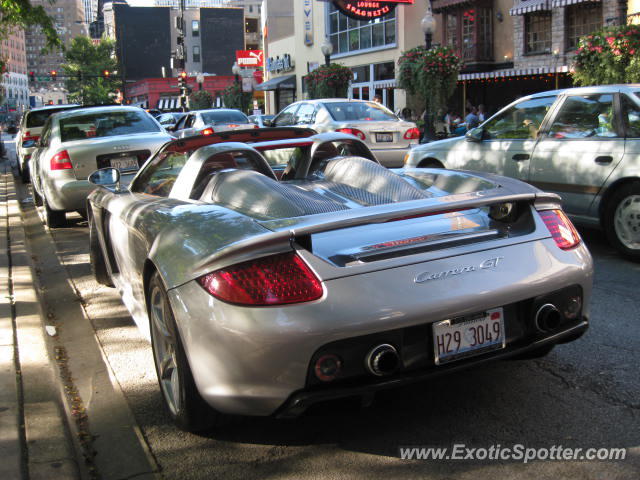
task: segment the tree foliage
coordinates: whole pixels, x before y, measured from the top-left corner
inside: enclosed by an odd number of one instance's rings
[[[65,52],[65,62],[62,66],[64,73],[69,76],[66,80],[66,87],[68,91],[68,97],[70,101],[82,104],[98,104],[113,103],[113,98],[121,84],[120,79],[114,72],[118,66],[116,58],[114,57],[115,43],[109,39],[103,39],[95,45],[90,38],[85,36],[80,36],[73,39],[70,45]],[[105,71],[109,71],[109,77],[104,76]]]
[[[222,95],[224,105],[228,108],[238,109],[244,113],[246,113],[248,108],[249,103],[252,97],[251,93],[242,92],[242,85],[238,82],[230,85],[223,90]]]
[[[213,100],[211,94],[205,90],[195,90],[189,97],[189,108],[192,110],[207,109],[211,107]]]
[[[404,52],[398,60],[399,71],[398,80],[399,87],[405,89],[408,94],[418,96],[423,100],[423,104],[427,107],[427,111],[433,112],[445,107],[448,100],[455,88],[458,76],[462,63],[460,58],[450,47],[442,46],[426,49],[423,45]]]
[[[350,68],[336,63],[327,65],[323,65],[308,74],[305,78],[308,93],[310,99],[329,98],[346,98],[350,82],[353,80],[353,74]]]
[[[604,28],[580,39],[572,73],[574,83],[581,85],[595,85],[625,83],[635,83],[640,82],[640,26],[631,24]]]

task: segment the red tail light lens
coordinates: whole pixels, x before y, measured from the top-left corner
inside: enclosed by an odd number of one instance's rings
[[[259,125],[257,125],[257,124],[252,127],[255,129],[259,129],[260,128]]]
[[[290,304],[313,301],[322,297],[323,289],[320,281],[299,256],[292,252],[261,258],[254,261],[245,262],[215,271],[198,279],[202,287],[215,297],[226,302],[240,305],[255,306],[264,306]]]
[[[360,139],[364,141],[366,138],[365,134],[361,131],[357,129],[353,128],[341,128],[336,130],[338,132],[349,134],[353,135]]]
[[[50,161],[50,170],[59,170],[72,169],[72,165],[67,150],[62,150],[53,156]]]
[[[214,129],[212,128],[205,128],[200,132],[201,134],[206,136],[207,135],[212,135],[214,133]]]
[[[419,139],[420,137],[420,133],[419,129],[414,127],[415,128],[411,128],[404,134],[403,138],[406,140],[410,140]]]
[[[577,231],[572,223],[568,218],[563,211],[558,209],[559,210],[547,210],[538,212],[552,236],[558,247],[564,250],[568,250],[580,245],[581,239]]]

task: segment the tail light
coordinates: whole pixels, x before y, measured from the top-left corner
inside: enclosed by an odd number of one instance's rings
[[[557,245],[560,249],[567,250],[572,249],[580,244],[581,239],[575,227],[562,210],[556,209],[558,210],[547,210],[538,212]]]
[[[357,129],[353,128],[341,128],[336,130],[338,132],[349,134],[353,135],[360,139],[364,141],[366,138],[365,134],[361,131]]]
[[[24,147],[24,142],[31,141],[38,141],[40,137],[37,135],[31,135],[31,131],[26,130],[22,136],[22,142]]]
[[[409,129],[405,132],[405,133],[403,137],[405,140],[409,140],[420,139],[420,132],[418,128],[414,127]]]
[[[201,134],[202,135],[211,135],[214,133],[214,129],[210,127],[204,129],[200,132]]]
[[[215,271],[198,279],[202,287],[213,296],[229,303],[250,306],[264,306],[290,304],[313,301],[322,297],[323,289],[320,281],[299,256],[293,252],[265,257],[252,261],[245,262]]]
[[[259,125],[255,124],[254,124],[253,128],[255,129],[259,129],[260,128]]]
[[[59,170],[72,169],[72,165],[67,150],[62,150],[53,156],[50,161],[50,170]]]

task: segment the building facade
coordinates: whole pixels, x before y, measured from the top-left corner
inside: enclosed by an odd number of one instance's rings
[[[175,78],[149,78],[134,83],[128,86],[125,99],[128,104],[135,105],[145,108],[157,108],[163,110],[179,110],[180,106],[180,92]],[[187,77],[186,81],[188,86],[194,91],[201,89],[205,90],[211,94],[215,104],[220,104],[221,93],[226,87],[234,82],[234,76],[205,76],[201,87],[197,82],[197,77]]]
[[[5,68],[4,72],[0,72],[0,97],[3,97],[0,103],[0,117],[3,121],[14,120],[22,114],[29,106],[29,93],[27,71],[25,36],[23,29],[13,29],[0,44],[0,57],[5,61]]]

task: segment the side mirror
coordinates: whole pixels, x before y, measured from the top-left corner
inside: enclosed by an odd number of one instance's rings
[[[120,172],[118,169],[111,167],[107,167],[94,171],[88,178],[89,182],[95,185],[102,186],[115,185],[116,190],[120,190]]]
[[[478,142],[482,142],[482,141],[484,137],[484,129],[481,127],[477,127],[468,131],[465,135],[467,141]]]
[[[37,142],[34,140],[28,140],[24,142],[23,141],[22,146],[24,148],[32,148],[37,146]]]
[[[265,127],[272,127],[273,125],[273,120],[271,119],[264,119],[263,122],[262,122]]]

